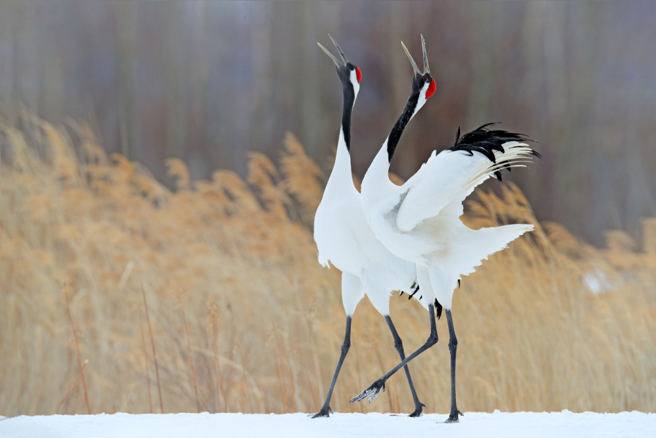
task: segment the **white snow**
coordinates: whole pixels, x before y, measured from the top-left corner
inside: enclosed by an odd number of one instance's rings
[[[575,437],[656,437],[656,414],[647,414],[639,412],[625,412],[614,414],[560,412],[556,413],[503,413],[496,411],[492,413],[466,413],[459,424],[444,424],[447,415],[429,414],[419,418],[376,413],[360,414],[335,414],[329,418],[311,419],[305,414],[266,415],[262,414],[148,414],[136,415],[120,413],[112,414],[62,416],[23,416],[0,420],[0,438],[60,437],[73,438],[79,437],[90,438],[117,437],[125,438],[200,437],[313,437],[409,437],[413,436],[430,437],[550,437],[564,438]]]

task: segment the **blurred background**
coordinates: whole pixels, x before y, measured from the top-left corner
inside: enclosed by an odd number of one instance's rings
[[[0,95],[4,112],[22,104],[50,122],[59,123],[69,117],[90,120],[106,151],[119,152],[147,166],[160,181],[166,182],[164,158],[177,157],[187,162],[192,179],[207,178],[215,168],[230,168],[244,176],[247,166],[246,151],[262,151],[275,159],[286,130],[295,133],[313,158],[323,165],[337,139],[341,94],[331,61],[315,46],[317,41],[330,47],[329,32],[365,75],[354,114],[354,172],[361,177],[403,107],[409,91],[411,70],[400,46],[401,39],[420,58],[420,32],[426,37],[430,62],[438,86],[436,95],[407,130],[392,170],[407,179],[433,150],[451,146],[458,125],[468,131],[486,122],[498,121],[537,140],[544,159],[530,171],[515,174],[541,220],[557,220],[585,239],[601,245],[603,229],[622,228],[637,237],[640,217],[656,214],[656,158],[652,143],[656,133],[656,57],[650,56],[656,36],[656,4],[649,1],[615,2],[592,1],[524,2],[378,2],[62,1],[2,1],[0,18]]]
[[[553,1],[295,2],[1,0],[0,13],[0,415],[119,412],[317,412],[323,402],[344,336],[339,270],[319,266],[311,227],[337,143],[342,96],[333,65],[315,43],[331,48],[329,32],[364,74],[353,119],[352,148],[355,177],[360,179],[403,108],[410,90],[411,68],[399,44],[402,39],[419,60],[423,33],[438,90],[406,130],[391,169],[403,179],[412,175],[433,150],[451,146],[459,126],[466,132],[490,121],[531,136],[544,159],[475,190],[462,221],[474,228],[519,222],[535,224],[535,230],[492,257],[463,281],[455,296],[453,313],[458,337],[458,407],[463,411],[656,411],[656,155],[652,144],[656,135],[656,2]],[[402,374],[397,374],[374,404],[347,401],[399,361],[385,321],[364,298],[354,316],[352,346],[337,383],[331,407],[338,412],[408,412],[413,405]],[[440,320],[438,345],[409,365],[427,412],[448,412],[450,404],[446,322]],[[424,308],[395,294],[391,299],[391,314],[408,353],[423,344],[428,333]]]

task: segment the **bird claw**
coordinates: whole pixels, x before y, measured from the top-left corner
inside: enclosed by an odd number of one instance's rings
[[[381,380],[377,380],[379,381],[374,382],[371,386],[358,395],[354,397],[349,401],[352,403],[361,401],[367,398],[370,404],[374,399],[380,394],[381,390],[384,392],[386,391],[385,381]]]
[[[464,414],[458,410],[457,409],[455,414],[450,414],[448,418],[445,422],[446,423],[459,423],[459,416],[464,416]]]
[[[423,414],[423,408],[427,407],[428,406],[420,402],[420,406],[416,408],[414,412],[409,415],[409,417],[414,418],[421,417]]]
[[[328,407],[322,407],[322,408],[318,413],[314,414],[308,414],[308,416],[312,418],[327,417],[334,413],[332,409],[329,405]]]

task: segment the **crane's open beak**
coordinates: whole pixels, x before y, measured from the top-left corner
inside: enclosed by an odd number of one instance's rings
[[[417,74],[422,75],[426,73],[430,74],[430,70],[428,62],[427,54],[425,45],[425,41],[423,35],[421,35],[422,43],[422,47],[424,67],[424,72],[422,73],[418,68],[414,60],[404,43],[402,41],[401,43],[405,52],[411,63],[414,71]]]
[[[330,38],[340,55],[343,61],[343,64],[338,61],[336,57],[335,57],[323,46],[319,43],[317,42],[318,46],[331,58],[337,67],[340,67],[341,65],[345,65],[349,63],[348,59],[339,46],[332,37],[332,36],[329,35]]]
[[[339,53],[345,65],[349,63],[349,61],[346,56],[343,52],[342,50],[329,33],[329,36],[331,40],[335,46]]]
[[[401,42],[401,43],[406,54],[410,61],[412,66],[415,73],[421,75],[421,73],[418,69],[418,68],[413,58],[409,52],[407,48],[403,42]]]
[[[421,37],[422,43],[423,60],[424,66],[424,73],[426,73],[430,75],[430,71],[427,54],[425,40],[422,33]]]
[[[323,46],[319,43],[317,41],[318,46],[332,59],[336,66],[336,67],[340,67],[340,64],[338,60]]]

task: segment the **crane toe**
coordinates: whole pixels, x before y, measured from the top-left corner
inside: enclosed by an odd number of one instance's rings
[[[310,414],[311,418],[328,417],[330,416],[330,414],[334,413],[331,407],[329,406],[325,407],[322,407],[322,408],[318,413],[314,414]]]
[[[350,400],[351,403],[358,402],[363,400],[367,398],[370,403],[379,395],[381,391],[385,391],[386,389],[385,384],[385,380],[380,379],[375,382],[368,388],[361,393]]]
[[[409,417],[414,418],[421,417],[423,414],[423,408],[428,406],[424,405],[426,404],[420,403],[420,405],[416,408],[414,412],[409,415]]]
[[[445,423],[459,423],[459,416],[464,416],[464,414],[458,410],[457,409],[455,413],[451,413]]]

